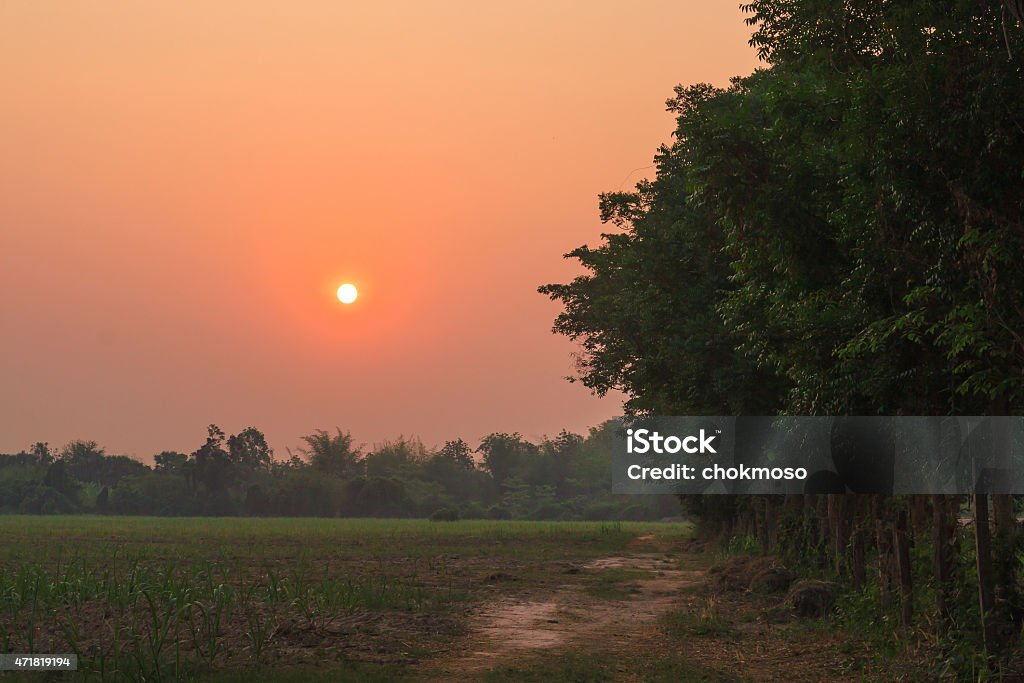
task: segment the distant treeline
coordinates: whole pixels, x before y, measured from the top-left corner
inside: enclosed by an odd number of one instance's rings
[[[168,451],[156,454],[153,467],[125,455],[108,455],[95,441],[72,441],[57,452],[42,441],[15,455],[0,455],[0,512],[43,514],[84,513],[175,516],[220,515],[354,517],[428,517],[439,520],[466,518],[519,519],[647,520],[678,514],[678,503],[671,497],[625,497],[610,494],[610,426],[594,428],[587,437],[565,432],[535,444],[517,434],[495,433],[485,437],[475,449],[460,438],[431,450],[416,439],[398,438],[365,450],[355,445],[349,432],[318,430],[302,439],[304,446],[284,459],[276,459],[262,432],[252,426],[230,437],[211,424],[205,442],[190,454]]]

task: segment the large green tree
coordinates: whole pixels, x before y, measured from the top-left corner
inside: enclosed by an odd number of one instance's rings
[[[1019,26],[1004,34],[999,2],[845,2],[764,0],[746,5],[754,31],[752,42],[769,66],[722,89],[704,85],[677,88],[668,108],[678,117],[673,143],[659,150],[657,179],[637,185],[637,192],[602,195],[601,217],[619,229],[595,248],[584,246],[568,254],[587,271],[569,284],[546,284],[540,291],[565,305],[554,330],[582,343],[578,378],[597,392],[625,390],[628,409],[667,412],[932,413],[1006,411],[1024,399],[1024,290],[1021,170],[1024,105],[1021,63],[1005,52],[1024,54]]]
[[[601,218],[620,232],[603,234],[599,247],[582,246],[565,256],[578,260],[587,272],[566,284],[546,284],[538,290],[566,307],[555,321],[554,330],[580,343],[583,350],[577,361],[578,380],[601,396],[611,390],[625,391],[628,411],[670,414],[757,413],[776,410],[784,380],[770,369],[762,370],[739,351],[739,335],[726,326],[718,307],[734,285],[730,282],[730,257],[725,250],[726,235],[711,210],[690,200],[690,163],[677,144],[659,151],[657,180],[640,183],[634,193],[617,192],[601,195]]]
[[[582,343],[579,378],[599,394],[614,388],[627,392],[629,409],[692,413],[780,412],[802,414],[1000,414],[1017,412],[1024,403],[1024,138],[1024,35],[1016,1],[760,0],[744,5],[764,68],[721,89],[704,85],[677,88],[668,108],[678,117],[673,142],[659,150],[657,178],[631,192],[602,196],[602,217],[620,229],[597,246],[569,253],[587,272],[569,284],[545,285],[540,291],[565,305],[554,329]],[[987,498],[975,496],[980,605],[988,644],[997,633],[988,616],[1001,605],[1016,610],[1015,521],[1007,496],[994,499],[995,547],[989,549]],[[906,500],[870,509],[881,530],[877,550],[884,585],[898,564],[902,624],[911,624],[913,602]],[[844,521],[839,500],[828,499],[826,520],[809,520],[820,550],[826,527],[831,527],[837,569],[848,542],[863,543]],[[949,586],[947,502],[936,499],[936,580]],[[920,523],[922,500],[914,500],[914,517]],[[993,592],[989,563],[997,559]]]

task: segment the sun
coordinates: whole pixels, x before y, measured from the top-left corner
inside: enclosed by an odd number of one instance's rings
[[[337,298],[344,304],[352,304],[358,297],[358,290],[353,284],[345,283],[340,286],[337,291]]]

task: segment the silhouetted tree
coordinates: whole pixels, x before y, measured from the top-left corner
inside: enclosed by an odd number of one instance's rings
[[[68,466],[66,460],[58,460],[49,465],[42,482],[47,486],[52,488],[64,496],[71,497],[76,493],[79,487],[69,472]]]
[[[30,448],[29,452],[34,459],[41,465],[48,465],[53,462],[55,458],[49,447],[48,442],[35,442]]]
[[[228,440],[228,450],[231,462],[244,473],[263,472],[269,471],[273,458],[273,452],[267,443],[264,434],[254,427],[248,427],[238,434],[231,436]]]
[[[502,487],[521,465],[524,457],[536,453],[536,445],[525,442],[519,433],[493,433],[483,438],[477,450],[482,454],[483,464],[497,486]]]
[[[173,451],[164,451],[154,456],[154,470],[162,474],[183,474],[185,470],[185,466],[188,460],[188,456],[184,454]]]
[[[67,466],[69,475],[80,481],[95,481],[104,459],[105,451],[95,441],[75,440],[68,443],[61,451],[60,460]]]
[[[336,427],[336,434],[332,435],[324,430],[316,430],[313,434],[301,437],[307,447],[298,450],[314,468],[321,471],[341,475],[351,474],[360,456],[360,451],[352,446],[352,436]]]
[[[435,457],[449,461],[456,467],[466,470],[471,470],[475,468],[475,463],[472,456],[472,451],[468,444],[462,438],[452,441],[446,441]]]
[[[193,475],[195,482],[201,484],[208,493],[218,494],[226,491],[232,479],[232,460],[225,447],[225,434],[217,425],[211,424],[208,428],[208,436],[204,444],[189,456],[193,467]]]

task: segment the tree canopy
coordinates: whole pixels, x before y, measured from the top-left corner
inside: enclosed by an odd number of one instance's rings
[[[1024,32],[1017,25],[1004,36],[1000,3],[955,2],[855,3],[765,0],[744,5],[754,30],[751,41],[767,66],[723,89],[705,85],[678,86],[667,107],[678,119],[672,142],[657,152],[657,178],[638,184],[635,191],[601,196],[601,218],[619,230],[566,255],[582,264],[585,274],[566,284],[546,284],[539,291],[564,305],[553,329],[581,343],[578,379],[598,393],[623,389],[631,410],[670,413],[938,414],[1010,410],[1024,402],[1024,270],[1024,195],[1021,191],[1024,107],[1021,59],[1007,59],[1007,49],[1024,59]]]

